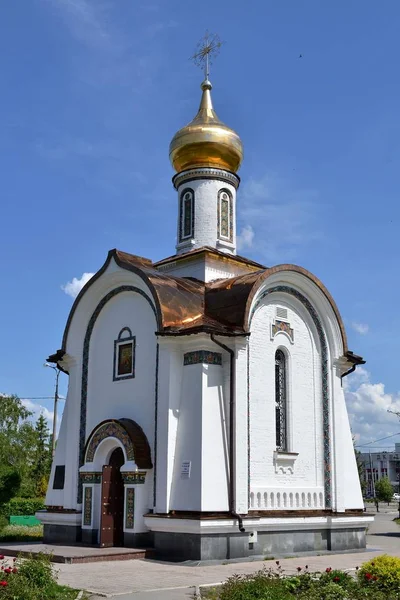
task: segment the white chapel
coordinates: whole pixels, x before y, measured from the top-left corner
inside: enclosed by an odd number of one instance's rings
[[[172,137],[169,156],[176,172],[172,181],[177,194],[177,241],[175,254],[158,262],[114,249],[109,252],[104,264],[79,293],[68,318],[60,350],[48,358],[69,376],[68,392],[46,499],[46,510],[38,513],[44,525],[45,542],[153,548],[157,557],[173,560],[206,560],[309,551],[342,550],[365,547],[365,531],[370,519],[365,515],[341,379],[365,362],[348,349],[344,325],[332,296],[317,277],[302,267],[288,264],[266,267],[236,254],[236,206],[243,149],[239,135],[218,119],[213,107],[209,77],[203,81],[199,111],[192,121]]]

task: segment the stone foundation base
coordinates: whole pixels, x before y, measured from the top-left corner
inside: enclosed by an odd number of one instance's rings
[[[82,531],[81,526],[75,525],[48,524],[44,524],[43,533],[43,539],[44,543],[74,544],[82,542]]]
[[[361,549],[366,547],[365,529],[353,529],[334,532],[328,530],[280,532],[257,532],[257,542],[251,542],[248,533],[206,535],[185,533],[155,532],[154,541],[154,547],[157,558],[176,561],[191,560],[219,560],[232,559],[255,556],[267,556],[303,553],[303,552],[338,551]]]
[[[372,519],[368,517],[342,518],[257,519],[244,521],[245,532],[239,532],[235,522],[226,520],[200,520],[148,517],[145,524],[154,531],[154,549],[157,558],[176,561],[193,560],[220,560],[235,559],[256,556],[281,556],[309,552],[335,552],[364,549],[366,545],[366,528]]]

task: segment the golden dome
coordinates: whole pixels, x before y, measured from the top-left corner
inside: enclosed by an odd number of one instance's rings
[[[169,155],[172,164],[177,173],[191,168],[207,167],[216,168],[235,172],[239,169],[243,156],[243,147],[240,138],[236,132],[228,127],[219,120],[213,108],[211,94],[212,85],[207,78],[201,85],[203,91],[198,113],[190,123],[176,133],[170,144]]]

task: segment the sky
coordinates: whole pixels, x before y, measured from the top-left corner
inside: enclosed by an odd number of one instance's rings
[[[175,253],[176,200],[167,146],[175,132],[194,117],[199,103],[202,74],[189,59],[206,30],[218,33],[224,43],[211,71],[214,106],[219,117],[241,135],[245,152],[238,195],[238,222],[240,253],[268,266],[288,262],[301,265],[317,275],[334,296],[347,328],[350,349],[366,358],[366,365],[345,380],[346,399],[356,443],[382,448],[400,441],[400,436],[374,441],[400,431],[400,421],[386,409],[400,410],[400,390],[397,361],[400,326],[398,269],[400,128],[400,3],[396,0],[285,1],[189,0],[33,0],[29,2],[0,2],[0,137],[1,229],[0,392],[18,394],[37,417],[42,410],[51,423],[55,372],[42,366],[47,356],[60,348],[63,329],[75,295],[86,280],[103,265],[108,250],[114,247],[157,260]],[[61,374],[60,389],[65,396],[68,378]]]

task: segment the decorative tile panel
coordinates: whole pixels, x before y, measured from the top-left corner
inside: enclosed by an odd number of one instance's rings
[[[93,488],[90,486],[86,486],[84,489],[84,498],[83,521],[83,526],[91,526],[92,522],[92,496]]]
[[[328,348],[323,328],[318,315],[315,309],[308,299],[299,292],[291,287],[279,285],[266,290],[258,299],[252,311],[250,319],[253,317],[256,310],[260,305],[263,299],[270,294],[276,292],[286,293],[293,296],[303,304],[311,316],[316,327],[321,347],[322,394],[323,416],[323,434],[324,474],[325,508],[331,508],[332,504],[332,492],[331,451],[330,416],[329,405],[328,363]]]
[[[124,285],[112,290],[102,298],[91,316],[86,332],[83,347],[82,362],[83,360],[82,370],[81,393],[80,421],[79,442],[79,466],[84,465],[84,455],[86,436],[87,400],[88,374],[89,357],[90,341],[94,326],[101,311],[108,302],[117,295],[124,292],[133,292],[138,294],[145,298],[151,307],[157,321],[157,312],[152,301],[144,291],[134,286],[128,285]],[[82,485],[78,484],[77,499],[78,503],[82,503]]]
[[[184,354],[184,365],[205,364],[215,365],[220,366],[222,365],[222,354],[220,353],[207,351],[203,350],[198,350],[200,351],[195,351]]]
[[[145,482],[146,472],[122,472],[121,475],[124,482],[124,484],[144,484]]]
[[[135,488],[126,488],[126,502],[125,525],[125,529],[134,529],[134,515],[135,493]]]
[[[100,484],[101,482],[102,476],[101,472],[92,472],[88,473],[80,473],[80,480],[82,484]]]
[[[289,337],[293,344],[294,342],[294,332],[293,328],[290,327],[290,323],[283,321],[279,320],[275,320],[275,321],[272,325],[272,337],[274,337],[277,333],[282,332],[286,333]]]
[[[93,462],[95,453],[98,447],[103,440],[110,437],[113,437],[119,440],[123,445],[126,452],[127,460],[131,461],[135,461],[133,445],[128,433],[117,423],[110,421],[100,426],[91,438],[87,450],[85,458],[86,462]]]

